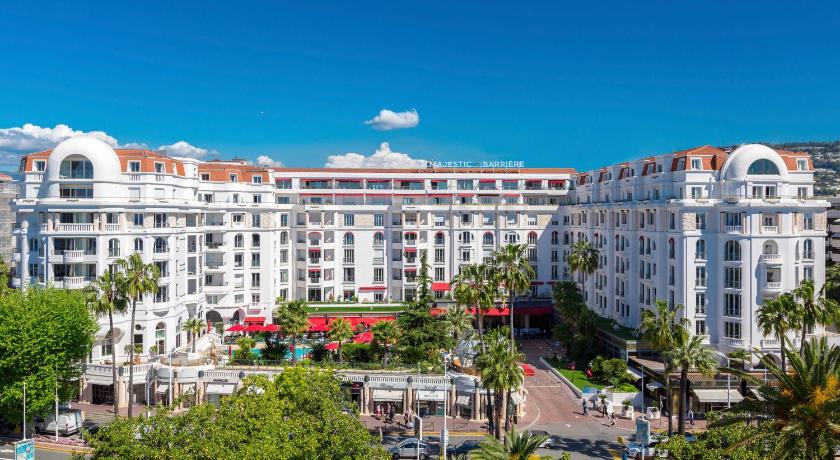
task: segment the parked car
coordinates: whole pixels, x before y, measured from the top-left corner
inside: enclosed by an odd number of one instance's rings
[[[58,431],[61,436],[68,436],[80,432],[82,425],[82,418],[81,411],[77,409],[60,409],[58,415]],[[56,427],[56,417],[54,412],[52,412],[35,418],[35,430],[39,433],[55,433]]]
[[[466,455],[475,450],[479,449],[481,440],[466,440],[456,445],[447,448],[447,455],[451,456],[460,455]]]
[[[416,438],[407,438],[389,449],[389,453],[392,455],[392,459],[409,458],[417,458],[419,448],[420,458],[426,460],[430,458],[431,451],[429,446],[427,444],[420,441]]]
[[[550,449],[554,447],[553,441],[552,439],[552,435],[546,431],[542,430],[528,430],[528,433],[532,436],[542,436],[546,437],[546,440],[542,442],[539,446],[541,448],[548,448]]]

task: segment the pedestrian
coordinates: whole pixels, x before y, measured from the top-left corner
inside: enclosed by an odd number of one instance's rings
[[[582,410],[584,415],[588,415],[588,407],[587,402],[585,398],[582,398],[581,403]]]
[[[381,404],[377,404],[376,408],[375,413],[377,417],[381,417],[382,409]]]
[[[602,403],[601,410],[603,417],[606,417],[607,415],[607,405],[605,399],[601,401],[603,402]]]
[[[615,413],[613,412],[611,413],[610,414],[610,422],[609,426],[612,427],[616,425]]]
[[[393,422],[395,415],[395,405],[391,404],[393,405],[390,406],[389,417]]]
[[[694,414],[693,410],[689,408],[687,413],[687,417],[689,422],[689,425],[693,428],[695,425]]]

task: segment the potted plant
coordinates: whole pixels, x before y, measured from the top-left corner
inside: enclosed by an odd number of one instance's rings
[[[158,348],[156,344],[149,347],[149,354],[152,355],[156,355],[158,351]]]
[[[632,405],[632,401],[628,398],[627,398],[622,401],[623,406],[622,411],[622,417],[632,419],[634,415],[634,409]]]
[[[658,400],[654,400],[653,405],[653,407],[649,408],[650,418],[653,419],[659,419],[661,414],[660,413],[660,404]]]

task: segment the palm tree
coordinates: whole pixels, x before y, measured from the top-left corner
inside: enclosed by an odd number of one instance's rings
[[[189,337],[192,344],[192,352],[195,353],[198,336],[202,330],[206,327],[206,323],[199,318],[195,317],[186,320],[183,324],[181,328],[189,333],[190,337]]]
[[[460,339],[464,337],[473,330],[473,318],[463,305],[458,304],[447,310],[445,315],[445,319],[453,335],[456,346]]]
[[[462,271],[454,277],[451,283],[453,287],[453,296],[458,304],[474,308],[478,318],[478,328],[482,352],[486,351],[484,340],[483,317],[484,313],[492,307],[493,303],[495,289],[491,284],[488,278],[488,267],[483,264],[474,264],[463,267]]]
[[[117,259],[116,264],[122,272],[121,282],[119,288],[120,294],[128,300],[131,305],[129,367],[129,381],[131,387],[129,391],[128,418],[132,417],[133,409],[132,399],[133,391],[134,357],[135,351],[134,336],[136,308],[138,300],[147,295],[158,291],[159,269],[153,264],[145,264],[138,253],[133,253],[126,259]]]
[[[487,350],[481,353],[476,359],[476,364],[481,373],[482,384],[485,388],[493,389],[495,397],[495,436],[500,439],[502,434],[502,423],[505,418],[507,403],[507,390],[518,388],[523,383],[524,373],[518,362],[525,358],[519,351],[513,348],[507,336],[508,332],[505,327],[494,329],[487,334]]]
[[[547,456],[538,456],[536,452],[540,445],[549,438],[543,435],[533,435],[528,432],[517,432],[514,426],[506,435],[504,442],[490,436],[488,436],[480,445],[479,449],[472,453],[471,458],[478,460],[508,460],[515,459],[519,460],[540,459],[550,459],[553,457]]]
[[[109,323],[109,331],[106,335],[106,340],[109,335],[111,342],[113,395],[114,417],[118,417],[118,399],[119,395],[117,377],[114,329],[113,314],[124,314],[127,309],[127,300],[121,294],[118,288],[121,282],[121,273],[108,270],[86,288],[86,300],[87,306],[91,313],[98,318],[107,315]]]
[[[516,293],[524,291],[530,287],[531,281],[535,278],[535,273],[526,256],[527,246],[523,244],[509,244],[499,249],[494,255],[493,268],[495,281],[504,286],[501,297],[503,309],[507,304],[509,300],[513,298]],[[513,332],[514,316],[512,305],[510,311],[511,345],[515,345]]]
[[[285,303],[280,303],[276,312],[277,322],[285,336],[291,338],[292,346],[290,351],[292,364],[296,362],[296,345],[298,337],[305,333],[309,327],[308,315],[306,302],[302,300],[293,300]]]
[[[814,459],[831,458],[840,446],[840,347],[834,346],[829,347],[825,338],[805,343],[801,353],[786,349],[790,372],[780,367],[769,353],[762,354],[760,359],[774,379],[770,384],[743,371],[732,370],[741,377],[757,387],[758,397],[746,399],[733,406],[728,415],[721,419],[716,425],[728,425],[758,419],[768,430],[761,430],[756,436],[773,436],[776,443],[772,458],[801,458]]]
[[[793,294],[799,301],[801,317],[801,338],[800,351],[804,350],[804,344],[806,335],[809,330],[813,330],[816,325],[830,325],[840,317],[840,307],[836,301],[829,299],[824,296],[825,284],[820,290],[816,290],[814,281],[809,279],[801,282],[799,287],[793,290]]]
[[[746,369],[746,364],[751,358],[751,352],[746,349],[740,348],[732,351],[727,354],[727,357],[731,360],[736,360],[740,362],[742,369]]]
[[[677,334],[684,332],[687,322],[686,318],[677,319],[678,310],[681,306],[671,309],[665,300],[656,300],[654,304],[654,310],[645,309],[642,313],[642,320],[639,328],[644,340],[662,353],[672,348],[677,339]],[[665,367],[664,371],[667,400],[669,435],[673,434],[671,412],[671,399],[670,374],[672,367],[668,355],[664,354]]]
[[[840,301],[840,263],[832,263],[831,265],[827,265],[825,274],[826,296],[836,301]]]
[[[688,370],[698,370],[702,375],[709,376],[714,374],[717,364],[714,352],[709,348],[703,346],[703,336],[697,335],[689,335],[688,331],[677,332],[675,342],[671,348],[665,352],[673,366],[680,369],[680,390],[678,424],[678,432],[681,436],[685,434],[685,415],[687,402]]]
[[[572,245],[570,253],[568,257],[568,264],[572,273],[579,272],[586,274],[590,274],[594,273],[598,266],[599,252],[588,241],[581,239]]]
[[[343,318],[338,318],[330,324],[330,329],[327,334],[330,339],[338,342],[338,346],[339,364],[343,363],[342,345],[344,341],[348,340],[353,337],[353,329],[351,323],[347,320]]]
[[[766,299],[760,307],[757,312],[756,318],[757,324],[765,336],[773,335],[778,338],[780,346],[781,364],[782,369],[786,369],[786,342],[785,338],[788,331],[796,326],[799,322],[797,315],[799,310],[793,295],[789,293],[786,293],[775,299]]]
[[[383,366],[387,365],[389,358],[391,346],[396,343],[399,337],[399,329],[395,321],[380,321],[375,323],[372,328],[373,342],[383,349]]]

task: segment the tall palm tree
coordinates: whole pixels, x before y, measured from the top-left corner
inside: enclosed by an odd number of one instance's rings
[[[793,295],[788,292],[775,299],[766,299],[758,309],[756,317],[757,324],[765,336],[773,335],[779,340],[782,369],[786,369],[786,342],[785,338],[788,331],[800,324],[798,317],[799,310]]]
[[[487,350],[479,355],[476,359],[476,364],[481,373],[481,379],[483,387],[494,390],[495,408],[495,436],[501,439],[502,431],[502,424],[505,419],[507,404],[507,391],[518,387],[522,384],[524,377],[523,371],[519,364],[524,358],[523,354],[511,346],[507,333],[506,326],[488,331],[487,338]]]
[[[698,335],[689,335],[687,330],[676,334],[676,340],[672,347],[665,352],[673,366],[680,369],[680,391],[678,421],[678,435],[685,435],[685,414],[687,407],[687,397],[688,375],[689,370],[695,370],[706,376],[713,375],[717,366],[715,354],[710,348],[703,346],[703,337]]]
[[[672,397],[670,383],[670,373],[673,367],[668,356],[665,352],[673,347],[677,339],[677,334],[684,333],[687,322],[685,318],[678,319],[678,310],[681,306],[671,309],[666,301],[660,299],[655,301],[653,310],[643,310],[641,323],[639,328],[645,341],[663,354],[665,367],[664,371],[667,400],[669,435],[673,434],[671,402]]]
[[[308,330],[309,326],[307,307],[306,301],[300,300],[293,300],[285,303],[280,303],[276,312],[277,322],[285,336],[291,338],[292,343],[291,358],[292,363],[296,363],[296,347],[297,339]]]
[[[344,341],[348,340],[353,337],[353,329],[350,322],[342,317],[337,319],[330,324],[330,329],[327,334],[330,339],[338,342],[338,347],[339,363],[343,363],[342,345]]]
[[[526,254],[528,247],[524,244],[509,244],[499,249],[494,255],[493,262],[493,272],[495,281],[500,285],[505,287],[501,291],[502,308],[504,308],[517,292],[522,292],[528,289],[535,276],[534,270],[530,264]],[[512,304],[510,310],[511,344],[515,345],[513,332],[514,314]]]
[[[198,336],[202,330],[206,327],[206,323],[199,318],[195,317],[187,319],[183,324],[181,328],[189,333],[189,338],[191,342],[192,346],[192,352],[195,353]]]
[[[488,274],[488,267],[484,264],[474,264],[463,267],[462,271],[452,279],[451,285],[453,286],[453,296],[458,304],[474,308],[478,318],[478,327],[482,353],[486,350],[484,339],[484,334],[483,323],[484,313],[492,307],[495,296],[495,289],[491,284]]]
[[[598,250],[593,247],[589,241],[581,239],[572,245],[568,260],[569,268],[572,273],[579,272],[587,275],[594,273],[598,266],[598,261],[599,255]]]
[[[463,305],[458,304],[447,310],[445,316],[445,320],[452,333],[456,346],[459,341],[470,333],[473,329],[473,318]]]
[[[390,352],[392,345],[396,343],[399,337],[399,329],[395,321],[378,321],[372,328],[373,342],[383,349],[383,366],[386,366],[390,357]]]
[[[506,434],[504,442],[490,436],[480,443],[480,448],[471,454],[471,458],[478,460],[513,460],[549,459],[554,458],[549,456],[539,456],[536,452],[541,444],[549,438],[543,435],[533,435],[528,432],[517,432],[514,427]]]
[[[805,343],[801,353],[786,349],[788,361],[792,371],[787,371],[779,366],[769,353],[762,354],[760,359],[774,379],[770,384],[743,371],[731,370],[757,388],[758,397],[745,399],[734,406],[716,425],[728,425],[757,419],[770,429],[760,431],[755,437],[773,436],[776,443],[772,458],[799,458],[816,459],[831,458],[840,446],[840,347],[834,346],[829,347],[825,338]]]
[[[122,272],[121,282],[119,286],[120,294],[126,298],[131,304],[130,337],[129,362],[129,376],[130,388],[129,393],[128,416],[133,417],[133,404],[132,400],[133,392],[134,356],[135,352],[134,333],[136,308],[138,300],[149,294],[157,292],[160,273],[158,268],[153,264],[145,264],[138,253],[133,253],[128,258],[116,260],[116,265]]]
[[[809,279],[801,282],[799,287],[793,290],[793,294],[799,301],[801,317],[801,336],[800,353],[804,348],[805,337],[808,331],[813,329],[816,325],[829,325],[836,321],[840,314],[840,307],[836,301],[826,298],[824,294],[825,284],[821,289],[816,290],[814,281]]]
[[[118,417],[119,394],[117,378],[116,357],[116,347],[114,333],[113,314],[124,314],[128,306],[126,298],[121,294],[118,288],[121,282],[121,273],[109,270],[90,284],[85,290],[87,306],[91,313],[98,318],[107,315],[109,324],[109,331],[105,337],[110,336],[112,360],[112,374],[114,417]]]
[[[727,356],[730,360],[735,360],[739,361],[742,369],[746,369],[747,362],[751,359],[751,353],[749,350],[742,348],[738,348],[728,353]]]

